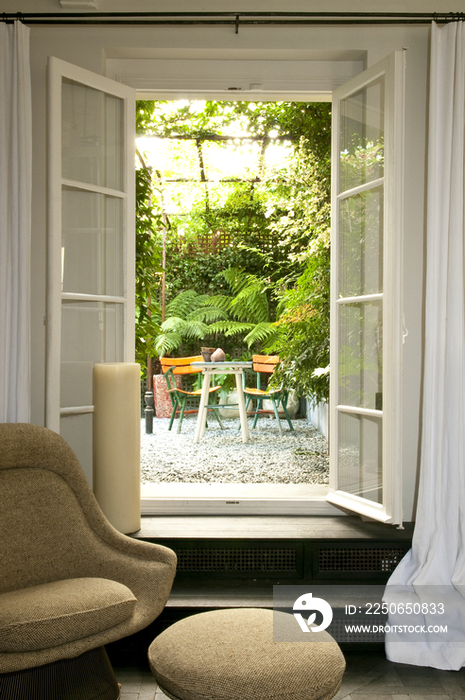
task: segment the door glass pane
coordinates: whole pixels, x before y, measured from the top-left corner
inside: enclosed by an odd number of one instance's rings
[[[338,429],[339,433],[338,450],[338,479],[337,488],[377,503],[382,503],[382,419],[378,418],[340,412],[338,416]]]
[[[71,407],[92,405],[92,368],[95,363],[123,361],[123,304],[75,301],[64,300],[62,304],[62,349],[61,372],[61,393],[60,406]]]
[[[384,176],[384,75],[383,75],[356,93],[341,101],[340,106],[341,111],[340,150],[340,193],[364,184]]]
[[[123,166],[124,162],[123,139],[124,120],[123,103],[122,99],[64,78],[62,85],[62,174],[64,178],[119,190],[123,190]]]
[[[123,200],[115,197],[64,187],[62,195],[62,288],[64,292],[70,292],[119,296],[123,295]]]
[[[93,413],[67,416],[61,416],[60,423],[60,434],[70,446],[76,455],[80,464],[84,471],[89,482],[92,483],[92,427]]]
[[[340,234],[339,257],[339,298],[379,293],[383,292],[383,186],[372,189],[344,199],[340,202],[339,226]]]
[[[382,306],[380,302],[371,303],[344,304],[339,306],[340,321],[339,372],[339,394],[338,401],[339,405],[352,406],[382,410]]]

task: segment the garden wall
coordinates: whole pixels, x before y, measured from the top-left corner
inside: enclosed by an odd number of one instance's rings
[[[307,399],[307,420],[316,428],[328,439],[329,433],[328,404],[325,402],[321,402],[317,404],[313,404],[311,399]]]

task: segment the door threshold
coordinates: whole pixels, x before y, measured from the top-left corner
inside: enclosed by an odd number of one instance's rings
[[[324,516],[320,517],[293,515],[281,515],[276,513],[272,515],[212,515],[208,514],[198,515],[162,515],[141,517],[141,530],[131,535],[136,538],[156,542],[170,546],[170,540],[191,540],[195,546],[200,546],[199,541],[195,545],[194,540],[269,540],[273,541],[284,540],[318,540],[332,542],[340,540],[363,541],[377,540],[382,541],[411,541],[413,533],[413,523],[405,523],[405,529],[401,530],[391,525],[372,522],[363,522],[358,515],[345,515],[341,517]]]
[[[141,515],[173,514],[184,515],[312,515],[343,516],[343,512],[325,500],[328,489],[327,485],[295,484],[278,484],[264,483],[260,484],[204,483],[166,483],[154,484],[141,484]]]

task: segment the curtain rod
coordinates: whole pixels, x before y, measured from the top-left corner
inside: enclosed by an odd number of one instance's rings
[[[165,12],[86,12],[64,13],[10,13],[2,12],[0,16],[0,20],[9,23],[16,21],[29,25],[188,25],[232,25],[237,34],[240,26],[261,25],[309,25],[412,24],[447,23],[465,20],[465,13],[410,13],[376,12],[372,13],[352,12],[339,13],[333,12]]]

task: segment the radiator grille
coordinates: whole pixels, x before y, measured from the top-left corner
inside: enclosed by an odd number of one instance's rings
[[[178,549],[176,553],[178,557],[178,571],[219,571],[247,571],[296,572],[296,549],[290,548],[194,548]]]
[[[363,571],[370,572],[390,572],[394,570],[404,555],[404,550],[401,548],[321,548],[319,551],[319,572],[359,572]]]

